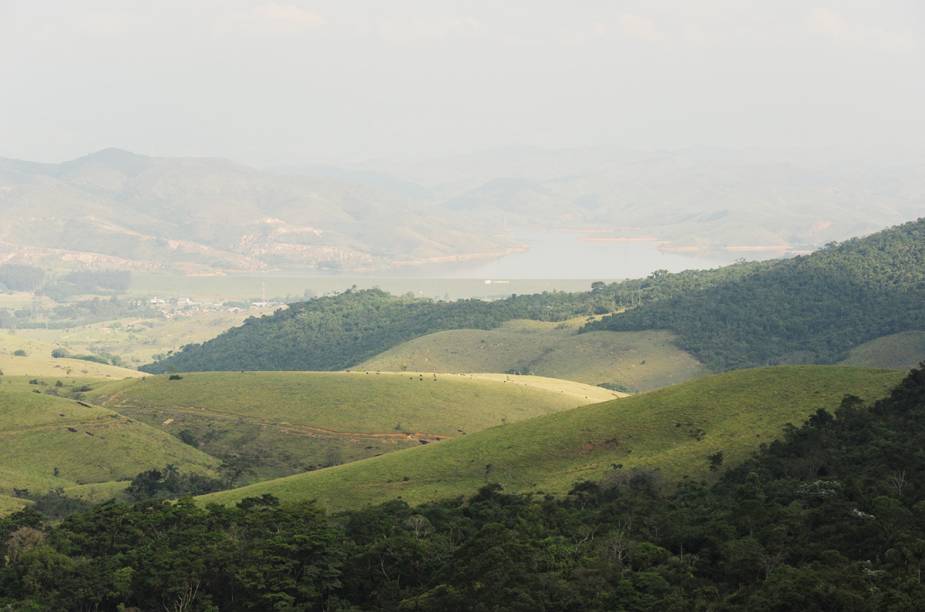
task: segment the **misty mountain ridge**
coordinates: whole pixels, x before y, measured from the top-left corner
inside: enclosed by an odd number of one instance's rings
[[[765,156],[708,150],[645,153],[605,149],[500,151],[413,162],[300,167],[288,166],[268,172],[218,158],[161,158],[110,148],[59,164],[0,159],[0,209],[7,220],[0,229],[0,260],[50,267],[98,267],[191,273],[255,272],[281,269],[329,273],[462,273],[481,264],[530,249],[529,232],[574,232],[575,239],[602,244],[641,240],[666,253],[677,253],[722,263],[737,259],[787,256],[913,218],[925,211],[925,171],[920,165],[807,160],[777,161]]]
[[[0,206],[8,220],[0,232],[0,259],[52,266],[78,263],[130,269],[171,269],[185,272],[248,271],[288,268],[357,272],[390,269],[400,263],[463,255],[478,256],[479,250],[494,251],[499,242],[455,230],[449,222],[421,216],[419,204],[395,192],[337,179],[275,175],[220,159],[147,157],[116,149],[105,150],[61,164],[42,164],[0,159]]]

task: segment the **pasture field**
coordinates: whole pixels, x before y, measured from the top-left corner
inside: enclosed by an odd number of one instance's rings
[[[594,385],[609,383],[631,391],[645,391],[674,384],[706,374],[706,369],[690,355],[677,347],[671,333],[662,331],[576,333],[586,318],[581,318],[559,323],[518,320],[508,322],[493,330],[456,330],[433,333],[401,344],[361,364],[358,368],[389,370],[403,369],[444,372],[507,372],[514,371],[576,381]]]
[[[629,393],[611,390],[575,381],[534,375],[517,375],[500,373],[483,372],[479,373],[444,374],[444,376],[456,376],[468,379],[498,382],[559,394],[575,399],[582,405],[590,403],[596,403],[629,396]],[[433,375],[433,373],[419,373],[423,376]]]
[[[35,297],[32,292],[18,291],[9,291],[5,292],[0,292],[0,308],[12,310],[31,308],[34,304],[44,308],[53,307],[56,303],[50,298],[46,296]]]
[[[11,333],[7,330],[0,330],[0,372],[5,376],[91,378],[119,380],[130,377],[141,377],[146,375],[140,371],[77,359],[67,358],[54,359],[51,355],[52,351],[58,347],[55,343],[36,338],[29,334],[19,331]],[[26,355],[16,355],[22,351]]]
[[[221,311],[197,313],[190,316],[171,318],[145,318],[119,319],[65,329],[30,329],[16,331],[19,337],[32,339],[48,345],[64,348],[75,354],[107,354],[119,356],[125,365],[134,368],[154,361],[154,356],[177,350],[186,344],[206,341],[233,327],[239,325],[248,317],[268,313],[272,310],[237,312]]]
[[[487,483],[500,483],[506,491],[564,493],[580,480],[618,479],[634,468],[656,469],[667,482],[710,476],[708,456],[722,451],[725,467],[737,465],[761,444],[778,437],[787,423],[799,424],[820,408],[833,411],[847,392],[871,401],[884,396],[904,376],[901,372],[826,366],[781,366],[724,373],[616,401],[610,401],[489,429],[468,436],[304,474],[300,474],[200,497],[203,502],[233,503],[247,497],[270,493],[285,501],[316,499],[330,511],[349,509],[400,498],[412,504],[470,494]]]
[[[27,506],[30,503],[26,500],[0,494],[0,517],[16,512]]]
[[[224,459],[245,457],[254,478],[309,470],[465,435],[500,424],[527,419],[613,398],[619,394],[579,383],[524,376],[478,376],[406,372],[229,372],[185,373],[176,381],[165,375],[101,385],[86,394],[89,400],[193,442],[211,455]]]
[[[921,362],[925,361],[925,331],[907,331],[899,333],[883,336],[860,345],[851,350],[848,357],[841,363],[846,365],[907,370],[917,367]]]
[[[10,495],[14,488],[39,493],[58,487],[64,488],[129,479],[144,470],[173,463],[184,471],[212,474],[218,461],[156,429],[107,409],[40,392],[48,387],[27,384],[21,381],[6,380],[0,387],[0,495]],[[106,485],[115,489],[119,485]]]
[[[108,500],[120,497],[131,482],[125,480],[112,481],[75,485],[64,487],[63,491],[66,496],[84,500],[93,503],[101,503]]]

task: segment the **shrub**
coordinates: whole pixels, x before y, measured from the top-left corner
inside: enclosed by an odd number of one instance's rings
[[[102,357],[95,355],[78,355],[73,358],[77,359],[104,365],[109,365],[109,361]]]
[[[194,435],[192,431],[186,429],[179,432],[178,437],[181,441],[193,447],[198,448],[199,446],[199,442],[195,435]]]

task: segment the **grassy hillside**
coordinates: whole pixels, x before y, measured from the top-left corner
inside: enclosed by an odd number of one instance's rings
[[[88,398],[128,416],[184,437],[211,455],[227,459],[239,456],[254,476],[265,477],[347,462],[399,449],[456,437],[504,423],[522,420],[614,398],[613,392],[569,381],[553,381],[531,376],[464,376],[426,373],[359,373],[260,372],[184,374],[179,381],[162,376],[104,385],[88,394]]]
[[[190,342],[200,342],[214,337],[230,327],[241,324],[248,313],[212,312],[196,313],[190,316],[169,319],[159,318],[126,318],[70,327],[63,329],[21,329],[17,331],[17,337],[33,339],[48,345],[63,348],[74,354],[107,354],[119,356],[125,365],[135,367],[151,362],[155,356],[173,351]]]
[[[127,480],[120,480],[118,481],[109,481],[97,483],[89,483],[64,487],[63,491],[66,496],[79,499],[93,503],[99,503],[116,498],[120,498],[131,482]],[[158,470],[165,466],[158,466]]]
[[[586,319],[580,318],[559,323],[522,320],[509,321],[492,330],[452,330],[427,335],[399,345],[361,364],[359,368],[399,371],[404,367],[412,370],[446,372],[520,372],[578,381],[593,385],[608,383],[621,386],[629,390],[649,390],[681,382],[706,373],[705,368],[687,353],[677,348],[670,333],[661,331],[576,333]]]
[[[722,450],[726,467],[740,462],[761,444],[776,438],[787,423],[799,424],[817,409],[835,407],[846,393],[872,400],[885,395],[902,377],[902,372],[819,366],[786,366],[739,371],[711,376],[661,390],[490,429],[458,439],[310,473],[296,475],[202,497],[203,501],[231,503],[246,497],[269,493],[286,500],[318,498],[323,505],[332,509],[353,508],[398,497],[412,503],[466,494],[489,482],[501,483],[508,491],[540,491],[563,493],[578,480],[616,477],[634,468],[657,468],[665,478],[675,480],[686,476],[701,477],[708,474],[708,456]]]
[[[846,365],[907,370],[916,367],[925,360],[925,331],[908,331],[877,338],[856,347],[850,351],[847,358],[842,363]]]
[[[55,344],[18,333],[14,334],[0,329],[0,371],[3,375],[10,376],[93,378],[122,379],[128,377],[138,377],[146,375],[138,371],[77,359],[68,358],[56,359],[52,358],[51,353],[56,348]],[[24,351],[25,355],[16,355]]]
[[[19,511],[29,504],[26,500],[25,500],[0,494],[0,517]]]
[[[915,370],[883,399],[866,408],[853,398],[822,409],[710,485],[659,486],[654,472],[635,472],[628,480],[597,486],[584,480],[562,497],[507,493],[486,485],[474,495],[414,506],[398,501],[331,516],[310,503],[277,504],[262,497],[234,507],[172,503],[98,506],[57,524],[27,515],[0,521],[0,533],[13,534],[2,577],[7,610],[209,609],[234,610],[413,610],[417,612],[532,611],[815,611],[891,612],[922,610],[925,588],[921,580],[922,512],[925,502],[925,370]],[[41,529],[48,537],[36,547],[36,532],[15,530],[25,524]],[[164,607],[165,595],[178,597],[179,605]]]
[[[884,335],[925,328],[925,218],[868,236],[828,246],[810,255],[782,260],[710,287],[680,295],[603,319],[586,327],[590,330],[626,331],[667,328],[678,334],[680,345],[713,370],[781,363],[834,363],[845,359],[850,348]]]
[[[0,387],[0,495],[10,495],[13,488],[28,489],[34,493],[58,487],[66,488],[81,485],[127,479],[144,470],[172,463],[188,472],[208,472],[217,465],[216,460],[160,431],[104,408],[84,405],[71,400],[33,392],[38,386],[7,379]]]

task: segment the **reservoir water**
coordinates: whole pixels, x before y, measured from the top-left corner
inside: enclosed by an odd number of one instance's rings
[[[527,248],[524,252],[510,255],[501,259],[462,270],[458,276],[478,278],[548,278],[615,279],[644,277],[656,270],[663,269],[674,272],[690,269],[712,268],[732,262],[732,258],[726,261],[660,251],[657,239],[642,239],[624,240],[601,238],[594,234],[563,230],[519,233],[514,239]]]

